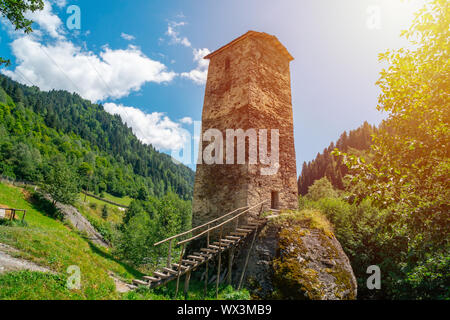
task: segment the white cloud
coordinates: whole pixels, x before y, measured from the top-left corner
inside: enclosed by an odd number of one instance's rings
[[[52,13],[52,7],[49,1],[44,0],[45,7],[43,11],[32,13],[27,13],[27,17],[35,21],[39,28],[31,35],[25,35],[19,32],[10,33],[15,39],[11,44],[12,51],[16,59],[16,68],[12,70],[2,69],[0,72],[19,82],[24,82],[23,77],[44,90],[58,89],[76,92],[85,98],[94,101],[100,101],[110,98],[117,99],[128,95],[132,92],[139,91],[146,82],[163,83],[172,81],[177,74],[168,70],[163,63],[150,59],[138,47],[130,45],[126,48],[114,50],[106,46],[97,54],[74,44],[64,36],[63,24],[59,17]],[[53,41],[42,44],[42,33],[50,35]],[[58,5],[65,5],[61,0],[51,0]]]
[[[197,64],[197,67],[189,72],[180,73],[182,77],[190,79],[196,83],[201,85],[206,83],[208,71],[209,61],[204,59],[203,58],[210,53],[210,49],[205,48],[201,49],[193,49],[194,60]]]
[[[189,137],[189,133],[185,129],[181,128],[180,124],[174,122],[162,113],[156,112],[149,114],[147,114],[137,108],[120,105],[113,103],[105,103],[104,108],[108,113],[120,115],[123,121],[132,128],[134,134],[144,143],[151,144],[157,149],[170,150],[180,150]]]
[[[181,44],[187,47],[191,47],[191,44],[187,37],[180,37],[179,33],[176,29],[180,26],[183,26],[187,23],[183,22],[169,22],[167,32],[166,30],[166,35],[170,36],[171,42],[169,43],[174,44]]]
[[[17,81],[21,81],[20,73],[24,75],[30,81],[44,90],[60,89],[79,93],[82,97],[94,101],[100,101],[109,98],[117,99],[126,96],[135,91],[139,91],[146,82],[164,83],[169,82],[175,77],[176,73],[168,71],[165,65],[157,61],[152,60],[146,56],[136,47],[131,45],[124,49],[113,50],[105,45],[99,55],[86,51],[70,42],[64,40],[58,41],[53,45],[42,45],[30,36],[24,36],[13,41],[11,45],[18,65],[14,71],[2,69],[3,73]]]
[[[130,41],[135,40],[135,36],[127,34],[122,32],[121,35],[122,38],[128,41]]]
[[[197,64],[196,68],[188,72],[184,72],[179,75],[183,78],[190,79],[195,83],[201,85],[205,84],[207,79],[209,61],[202,58],[211,52],[208,48],[199,49],[193,48],[194,62],[198,63]],[[185,37],[181,37],[179,32],[176,28],[184,26],[187,24],[183,21],[179,22],[174,22],[172,21],[168,23],[168,28],[166,34],[170,39],[170,44],[181,44],[187,47],[192,48],[191,42]],[[163,41],[160,37],[160,43]]]
[[[52,0],[52,2],[56,4],[59,8],[62,8],[66,6],[67,4],[67,0]]]
[[[191,124],[193,123],[193,119],[190,117],[185,117],[181,119],[180,118],[179,122],[185,124]]]
[[[44,2],[44,6],[43,10],[39,11],[31,12],[30,11],[26,12],[24,16],[28,19],[32,20],[40,26],[40,28],[47,32],[52,38],[60,39],[64,38],[63,34],[64,32],[62,28],[63,23],[58,16],[52,13],[52,8],[50,3],[46,0]]]

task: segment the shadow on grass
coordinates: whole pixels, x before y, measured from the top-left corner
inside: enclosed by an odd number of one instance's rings
[[[27,199],[27,200],[31,205],[34,209],[46,215],[47,216],[57,220],[62,221],[64,216],[63,215],[61,211],[56,208],[52,202],[45,198],[42,194],[38,192],[33,192]]]
[[[92,242],[88,241],[88,243],[92,251],[96,254],[101,256],[106,259],[113,261],[118,264],[122,266],[127,272],[131,274],[136,278],[140,278],[145,275],[139,271],[135,269],[131,266],[119,260],[112,255],[106,252],[105,252],[92,243]]]

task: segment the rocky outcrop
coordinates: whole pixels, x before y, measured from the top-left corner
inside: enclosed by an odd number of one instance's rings
[[[108,243],[102,236],[91,224],[76,208],[71,205],[64,204],[57,202],[55,206],[63,215],[65,220],[71,223],[73,227],[87,235],[87,238],[96,244],[106,248],[110,246]],[[49,201],[53,201],[49,195],[43,196]]]
[[[89,240],[98,245],[105,247],[109,247],[108,241],[107,243],[102,236],[91,224],[76,208],[70,205],[60,204],[62,203],[57,203],[56,206],[64,215],[64,218],[70,222],[76,229],[82,232],[86,233]]]
[[[270,218],[268,223],[258,236],[250,255],[246,277],[246,284],[255,297],[265,299],[297,299],[324,300],[356,299],[357,294],[357,283],[348,259],[336,238],[328,221],[318,211],[305,210],[286,213]],[[236,265],[241,265],[249,246],[249,243],[242,251]]]

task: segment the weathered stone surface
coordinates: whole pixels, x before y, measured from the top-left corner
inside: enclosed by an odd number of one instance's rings
[[[297,179],[294,142],[289,63],[293,58],[275,37],[264,33],[249,31],[249,32],[208,56],[210,62],[202,118],[202,135],[211,128],[218,129],[224,135],[223,156],[223,164],[197,164],[193,204],[193,226],[199,225],[240,207],[252,206],[265,200],[270,200],[273,191],[278,192],[279,208],[294,209],[297,205]],[[258,159],[258,164],[249,164],[247,153],[245,164],[226,164],[226,143],[225,134],[227,129],[242,130],[255,129],[258,134],[260,129],[268,129],[268,142],[272,128],[279,130],[279,169],[275,175],[262,175],[260,169],[268,167]],[[211,142],[203,141],[199,144],[201,153]],[[251,213],[256,214],[260,208]],[[271,205],[268,201],[266,209]]]
[[[357,294],[357,284],[350,263],[341,246],[334,236],[326,220],[322,217],[320,212],[312,212],[305,211],[298,213],[284,214],[270,221],[259,235],[251,252],[246,275],[246,286],[251,289],[254,296],[265,299],[301,299],[322,300],[355,299]],[[243,264],[250,242],[242,249],[236,264],[239,269]],[[237,278],[240,274],[240,270],[235,273]]]

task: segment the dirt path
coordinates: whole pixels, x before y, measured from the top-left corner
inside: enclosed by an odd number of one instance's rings
[[[40,266],[30,261],[29,261],[11,256],[10,253],[18,252],[18,250],[9,246],[0,243],[0,274],[3,273],[15,271],[26,270],[32,271],[53,273],[51,270]]]
[[[120,293],[125,293],[130,291],[134,289],[136,289],[136,287],[132,285],[127,283],[122,280],[112,272],[108,272],[108,275],[114,280],[116,288],[116,291]]]

